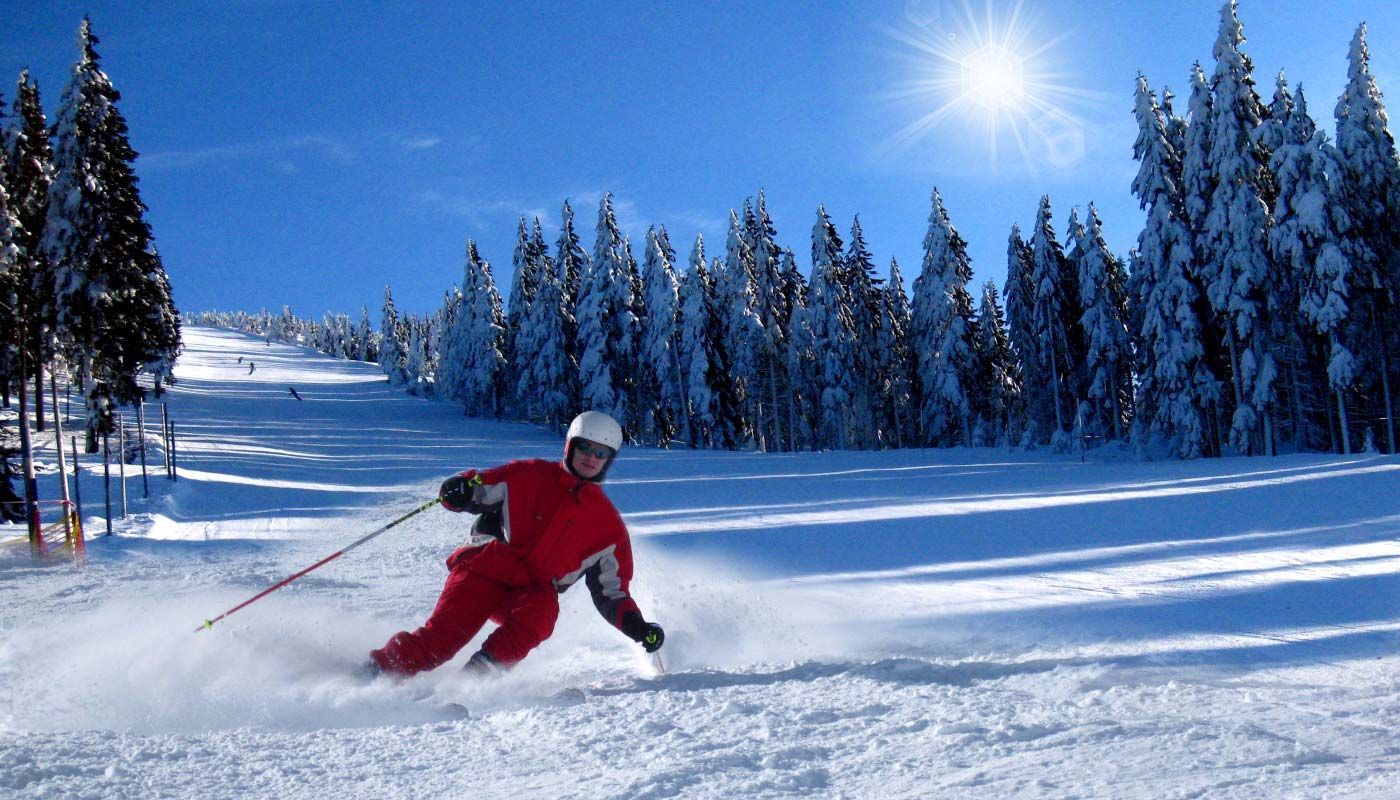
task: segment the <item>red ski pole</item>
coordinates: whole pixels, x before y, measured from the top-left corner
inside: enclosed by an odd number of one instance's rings
[[[354,549],[423,511],[441,502],[441,498],[434,498],[386,525],[306,568],[290,576],[212,619],[206,619],[202,625],[195,629],[195,633],[210,628],[217,622],[301,577]]]

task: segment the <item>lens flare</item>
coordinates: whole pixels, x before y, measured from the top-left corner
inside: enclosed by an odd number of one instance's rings
[[[977,49],[959,64],[963,97],[985,110],[993,111],[1017,106],[1024,98],[1024,66],[1021,60],[1010,52],[998,46],[993,45]]]
[[[907,13],[902,27],[886,29],[888,34],[911,49],[905,52],[911,76],[896,83],[886,94],[903,111],[911,108],[919,115],[892,136],[886,145],[906,148],[930,136],[936,129],[957,124],[965,135],[956,141],[985,143],[991,168],[997,168],[999,151],[1013,145],[1027,169],[1035,173],[1041,166],[1071,167],[1083,157],[1083,123],[1072,111],[1076,104],[1095,96],[1070,86],[1063,74],[1052,72],[1048,64],[1056,46],[1069,35],[1066,31],[1044,41],[1037,41],[1021,0],[1000,13],[990,0],[980,16],[964,1],[940,3],[938,14],[929,14],[925,3],[918,15]]]

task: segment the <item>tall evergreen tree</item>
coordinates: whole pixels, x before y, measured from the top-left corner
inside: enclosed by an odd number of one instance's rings
[[[21,350],[24,344],[20,335],[25,328],[20,296],[24,273],[21,267],[21,250],[16,242],[20,229],[18,220],[12,212],[4,182],[0,180],[0,330],[5,331],[0,337],[0,390],[5,391],[5,400],[8,407],[10,384],[25,379],[21,366]],[[7,156],[0,148],[0,173],[6,168]],[[8,485],[9,474],[0,476]]]
[[[1034,317],[1036,301],[1035,285],[1032,281],[1034,273],[1034,258],[1032,249],[1023,239],[1019,226],[1013,224],[1008,241],[1006,278],[1004,286],[1005,313],[1010,344],[1022,369],[1023,412],[1020,421],[1028,430],[1036,425],[1037,421],[1048,416],[1042,409],[1048,409],[1052,401],[1048,392],[1049,382],[1040,380],[1041,346],[1035,330]]]
[[[711,325],[709,277],[705,262],[703,236],[697,235],[690,259],[690,266],[678,286],[678,301],[680,305],[680,366],[689,436],[688,444],[691,448],[715,446],[718,425],[717,400],[711,386],[712,376],[717,367],[716,348],[718,333]]]
[[[857,346],[849,287],[843,280],[845,273],[841,239],[823,206],[819,206],[812,234],[812,279],[808,286],[807,306],[819,365],[819,382],[815,388],[820,398],[817,443],[823,448],[844,449],[852,446],[852,399],[856,391],[854,366],[857,361]]]
[[[1031,280],[1034,286],[1036,302],[1032,312],[1040,362],[1037,366],[1037,380],[1046,387],[1041,393],[1049,396],[1056,439],[1067,431],[1077,399],[1074,394],[1073,377],[1075,366],[1072,361],[1072,345],[1065,319],[1068,306],[1063,278],[1066,271],[1066,259],[1053,231],[1050,206],[1050,197],[1042,196],[1031,244],[1033,263]]]
[[[1187,148],[1188,121],[1175,113],[1173,106],[1174,95],[1168,87],[1164,86],[1159,110],[1163,121],[1163,134],[1164,138],[1177,155],[1178,185],[1182,182],[1179,175],[1181,171],[1180,162],[1184,159]],[[1196,73],[1200,71],[1198,63],[1195,68]],[[1209,98],[1208,91],[1205,95],[1207,103]],[[1178,186],[1178,194],[1183,190]],[[1203,72],[1201,77],[1204,82]]]
[[[1400,217],[1400,165],[1381,94],[1371,70],[1366,24],[1361,24],[1355,32],[1348,54],[1348,82],[1335,108],[1337,146],[1344,168],[1346,204],[1356,230],[1352,241],[1369,245],[1348,254],[1360,277],[1355,284],[1363,295],[1351,299],[1364,305],[1360,313],[1370,325],[1372,347],[1362,356],[1377,366],[1361,372],[1377,376],[1380,385],[1381,403],[1390,453],[1398,452],[1393,395],[1396,361],[1391,355],[1400,345],[1400,320],[1396,313],[1396,297],[1400,290],[1400,227],[1393,222]]]
[[[1016,429],[1016,419],[1022,412],[1022,391],[1020,365],[1012,347],[995,283],[989,280],[984,285],[978,313],[974,347],[979,373],[977,379],[978,401],[975,405],[988,433],[989,444],[1009,445],[1012,432]]]
[[[1340,154],[1316,128],[1307,111],[1306,100],[1300,85],[1295,106],[1291,108],[1276,142],[1270,165],[1279,185],[1269,240],[1277,264],[1297,282],[1296,303],[1310,334],[1321,339],[1327,355],[1326,366],[1327,384],[1336,399],[1342,453],[1351,453],[1347,398],[1357,378],[1356,345],[1364,341],[1368,327],[1363,316],[1354,314],[1351,298],[1364,299],[1365,273],[1354,266],[1352,254],[1369,254],[1368,244],[1355,240],[1355,231],[1344,193],[1346,174]]]
[[[875,274],[873,258],[865,242],[858,214],[852,222],[851,234],[844,259],[845,283],[849,292],[854,345],[852,369],[853,375],[852,415],[854,440],[858,447],[870,448],[876,444],[880,432],[873,426],[878,357],[876,351],[882,306],[881,281]]]
[[[806,305],[808,290],[807,283],[790,248],[784,248],[781,269],[783,299],[782,303],[783,327],[787,337],[787,345],[782,355],[787,391],[786,414],[789,449],[794,451],[803,446],[811,447],[813,440],[810,423],[817,415],[812,404],[815,368],[811,363],[815,356],[811,346],[812,340]],[[799,321],[808,327],[800,343],[797,328]]]
[[[112,430],[115,405],[139,400],[144,394],[135,378],[149,363],[172,363],[176,355],[165,335],[152,336],[152,325],[176,315],[172,306],[162,309],[153,304],[168,302],[161,291],[164,270],[153,249],[151,233],[132,167],[136,156],[127,139],[127,125],[116,104],[121,96],[98,65],[97,40],[86,17],[78,30],[80,55],[64,93],[54,130],[54,174],[42,245],[56,273],[57,332],[83,385],[88,414],[87,427],[88,451],[96,451],[98,433]]]
[[[174,368],[182,349],[181,317],[174,303],[172,290],[158,250],[153,246],[140,260],[145,279],[144,309],[132,309],[132,315],[140,321],[140,338],[144,341],[146,355],[140,371],[152,376],[154,393],[159,396],[163,393],[165,385],[175,383]]]
[[[54,332],[56,325],[55,276],[42,244],[52,173],[52,148],[37,84],[26,69],[20,75],[13,110],[13,128],[7,135],[5,181],[10,200],[10,209],[18,224],[14,237],[18,249],[17,308],[23,308],[30,341],[25,343],[27,360],[35,380],[35,419],[40,432],[45,428],[43,407],[45,367],[55,356]]]
[[[688,418],[684,411],[684,396],[679,359],[679,288],[674,264],[675,256],[664,229],[648,228],[642,281],[647,293],[638,362],[640,388],[638,411],[643,435],[665,448],[680,427],[683,440],[689,443]]]
[[[505,357],[506,323],[489,262],[481,258],[474,240],[467,243],[460,304],[444,337],[440,383],[444,385],[445,396],[462,403],[465,415],[473,417],[500,417],[505,381]]]
[[[361,320],[356,329],[355,342],[356,349],[354,359],[365,362],[378,362],[378,350],[370,323],[367,307],[362,306]]]
[[[763,385],[758,388],[764,395],[771,412],[772,430],[765,435],[771,450],[790,449],[791,432],[783,433],[784,404],[782,399],[788,388],[785,357],[791,301],[787,294],[783,268],[782,250],[776,242],[777,232],[766,207],[765,193],[760,189],[747,235],[754,257],[754,287],[756,303],[755,311],[763,334],[760,358],[760,380]]]
[[[421,320],[410,314],[403,314],[401,318],[401,341],[405,342],[405,383],[408,393],[417,396],[431,396],[433,375],[428,354],[429,331],[426,320]]]
[[[1079,278],[1083,315],[1080,321],[1087,343],[1088,396],[1095,405],[1095,416],[1098,421],[1108,420],[1104,431],[1117,440],[1123,437],[1123,427],[1131,401],[1131,344],[1126,326],[1125,279],[1121,262],[1109,250],[1103,236],[1096,208],[1090,203],[1088,225],[1076,230]]]
[[[637,348],[637,321],[633,311],[632,283],[626,256],[627,249],[613,213],[611,193],[606,193],[600,202],[594,256],[583,273],[577,303],[577,345],[581,399],[584,408],[606,413],[616,419],[629,436],[635,435],[635,420],[629,403]]]
[[[409,352],[407,343],[403,338],[403,326],[392,297],[391,287],[386,286],[384,303],[382,309],[380,336],[380,350],[379,365],[388,378],[391,385],[402,386],[407,382]]]
[[[971,400],[976,368],[973,349],[975,334],[971,297],[966,288],[971,278],[971,265],[966,253],[966,245],[952,225],[936,188],[932,195],[932,209],[924,242],[924,257],[921,273],[915,282],[912,316],[922,402],[920,413],[925,442],[946,445],[957,443],[972,446]]]
[[[731,366],[730,382],[740,410],[734,435],[736,440],[758,439],[762,425],[763,395],[758,386],[760,345],[763,335],[756,311],[758,303],[754,283],[754,257],[738,215],[731,209],[725,257],[721,267],[712,271],[716,308],[721,326],[723,347]]]
[[[1272,452],[1273,434],[1271,415],[1276,398],[1273,383],[1277,367],[1268,334],[1268,308],[1273,279],[1267,253],[1267,151],[1254,135],[1264,115],[1262,105],[1254,89],[1251,61],[1238,47],[1245,41],[1233,0],[1228,0],[1222,8],[1219,32],[1214,48],[1216,66],[1212,79],[1213,107],[1210,122],[1210,164],[1215,183],[1203,229],[1203,266],[1207,295],[1223,329],[1230,357],[1235,399],[1230,432],[1230,444],[1241,453]]]
[[[565,295],[566,260],[557,261],[541,256],[540,278],[535,297],[517,340],[517,357],[521,363],[518,380],[518,396],[526,401],[522,410],[526,419],[544,422],[561,431],[575,413],[577,392],[578,366],[572,353],[575,324],[572,308]],[[565,203],[566,223],[573,216]],[[567,234],[561,234],[561,244]]]
[[[1188,100],[1189,125],[1185,129],[1183,150],[1179,155],[1181,179],[1182,212],[1189,223],[1194,237],[1201,238],[1217,180],[1211,161],[1212,137],[1213,99],[1209,82],[1199,62],[1195,62],[1189,75],[1190,96]],[[1203,243],[1192,243],[1198,252],[1204,249]],[[1170,127],[1163,132],[1170,142]]]
[[[913,386],[917,379],[916,364],[913,347],[913,331],[912,310],[897,260],[891,257],[888,282],[880,292],[882,301],[880,323],[876,341],[878,398],[877,418],[884,433],[883,445],[904,448],[907,442],[912,442],[917,430],[916,419],[917,411],[913,403]]]
[[[565,306],[572,312],[576,305],[582,276],[589,270],[589,256],[584,250],[574,229],[574,213],[568,201],[564,200],[561,212],[561,228],[559,237],[556,243],[556,262]]]
[[[1133,150],[1140,167],[1131,187],[1148,219],[1138,239],[1138,262],[1133,299],[1142,322],[1136,336],[1139,376],[1137,399],[1138,429],[1145,440],[1153,431],[1175,443],[1177,455],[1188,459],[1208,454],[1208,410],[1215,401],[1217,382],[1206,361],[1204,296],[1194,271],[1194,237],[1187,221],[1187,201],[1182,184],[1183,157],[1174,146],[1168,120],[1144,78],[1138,74],[1135,108],[1139,131]]]
[[[513,275],[507,311],[504,356],[506,360],[506,384],[509,388],[509,395],[518,402],[522,399],[516,394],[523,365],[517,353],[517,341],[538,289],[541,265],[541,252],[536,249],[535,239],[531,238],[526,228],[525,219],[522,215],[518,221],[516,242],[512,257]],[[538,229],[539,222],[537,217],[534,223]]]

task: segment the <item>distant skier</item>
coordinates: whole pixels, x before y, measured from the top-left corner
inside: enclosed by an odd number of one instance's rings
[[[302,399],[295,389],[294,387],[289,387],[289,391],[291,396],[300,402]]]
[[[250,375],[254,373],[255,367],[255,362],[249,361],[249,369],[248,374]]]
[[[21,523],[25,521],[25,504],[23,499],[13,488],[11,481],[15,474],[8,459],[8,453],[0,459],[0,519],[13,523]]]
[[[242,364],[244,356],[239,356],[238,359],[238,363]]]
[[[583,578],[602,617],[651,653],[661,648],[665,634],[660,626],[646,621],[628,591],[633,569],[630,540],[625,524],[600,486],[622,442],[620,426],[607,414],[589,410],[576,417],[568,430],[562,461],[519,460],[483,471],[469,470],[445,480],[440,489],[441,504],[450,511],[478,514],[467,539],[446,561],[450,573],[432,614],[417,631],[395,633],[381,649],[371,651],[365,671],[412,675],[445,664],[476,635],[489,618],[499,624],[463,668],[482,674],[511,668],[552,634],[559,611],[558,595]]]

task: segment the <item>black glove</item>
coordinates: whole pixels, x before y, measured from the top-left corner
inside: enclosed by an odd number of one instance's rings
[[[450,477],[441,484],[439,497],[444,507],[451,511],[479,513],[480,509],[474,499],[474,490],[476,486],[481,484],[481,478],[474,473],[469,477],[460,474]]]
[[[663,629],[659,625],[645,621],[641,614],[636,612],[627,612],[621,620],[621,629],[623,633],[633,640],[643,645],[647,653],[653,653],[660,649],[664,642],[665,637]]]

